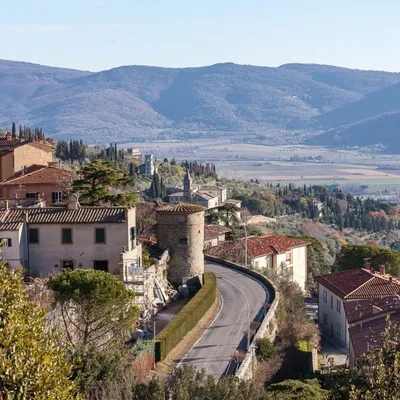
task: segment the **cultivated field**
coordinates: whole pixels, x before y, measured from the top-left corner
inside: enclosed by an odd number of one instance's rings
[[[353,184],[368,185],[372,190],[400,189],[400,155],[390,155],[362,150],[334,150],[321,147],[307,146],[266,146],[236,143],[232,143],[228,140],[219,140],[207,139],[194,141],[178,142],[139,143],[135,145],[141,148],[142,153],[152,153],[159,157],[175,158],[179,160],[196,160],[200,162],[211,162],[217,165],[218,174],[225,177],[245,180],[256,179],[262,181],[288,183],[288,182],[314,184],[336,184],[349,185]],[[302,161],[289,161],[293,157],[297,157]],[[312,156],[315,160],[306,160]],[[317,157],[323,161],[316,161]]]

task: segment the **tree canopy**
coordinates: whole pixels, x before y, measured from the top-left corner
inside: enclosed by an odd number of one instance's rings
[[[133,304],[134,292],[125,287],[122,281],[106,272],[93,270],[76,269],[78,270],[66,270],[49,278],[48,287],[54,291],[55,303],[60,307],[68,340],[74,348],[86,347],[90,346],[101,347],[114,340],[123,341],[136,322],[138,314],[138,308]]]
[[[134,186],[134,179],[125,171],[121,169],[113,163],[97,159],[92,161],[80,169],[79,174],[80,178],[74,181],[72,187],[74,193],[78,194],[80,203],[89,206],[96,206],[106,204],[117,206],[130,206],[134,205],[137,199],[135,193],[129,192],[122,192]]]
[[[341,250],[337,255],[335,263],[335,267],[338,271],[342,271],[352,269],[364,267],[364,259],[369,258],[371,263],[372,267],[378,270],[380,265],[386,265],[386,272],[387,272],[395,276],[400,276],[400,254],[392,250],[383,247],[372,245],[361,245],[347,244],[342,246]]]
[[[0,391],[3,399],[57,399],[64,400],[77,398],[75,382],[69,378],[73,367],[68,361],[65,348],[60,345],[60,339],[54,330],[46,329],[45,313],[32,302],[28,300],[22,279],[22,270],[14,271],[3,261],[0,265]]]

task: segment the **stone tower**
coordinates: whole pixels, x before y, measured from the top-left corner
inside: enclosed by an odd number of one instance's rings
[[[184,196],[185,200],[190,200],[191,196],[192,186],[192,180],[188,169],[187,168],[184,178],[184,188],[183,193],[184,191]]]
[[[171,283],[176,284],[182,284],[182,278],[188,278],[189,286],[198,286],[202,280],[202,276],[204,272],[204,257],[203,253],[204,243],[204,207],[195,204],[178,203],[166,206],[157,210],[157,237],[159,248],[168,249],[170,253],[170,259],[168,273],[168,278]]]
[[[155,172],[154,156],[151,154],[147,154],[149,155],[145,155],[144,172],[145,175],[148,176],[152,176],[156,171]]]

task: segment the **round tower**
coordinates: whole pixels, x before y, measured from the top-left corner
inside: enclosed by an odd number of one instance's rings
[[[171,283],[178,284],[182,284],[182,278],[188,278],[188,282],[190,286],[197,285],[202,281],[202,275],[204,272],[204,257],[203,253],[204,243],[204,207],[195,204],[178,203],[166,206],[157,210],[157,237],[159,248],[168,249],[170,253],[170,259],[168,271],[168,278]]]

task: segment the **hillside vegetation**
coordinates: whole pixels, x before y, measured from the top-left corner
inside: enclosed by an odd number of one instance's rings
[[[352,122],[346,118],[336,118],[334,112],[346,113],[346,107],[366,107],[377,96],[377,112],[358,111],[355,118],[364,119],[385,112],[397,110],[397,101],[388,98],[384,106],[379,98],[392,91],[397,93],[395,84],[400,82],[400,74],[371,71],[363,71],[320,65],[289,64],[278,68],[258,67],[228,63],[196,68],[164,68],[145,66],[126,66],[96,73],[48,67],[32,64],[0,60],[0,126],[9,127],[14,120],[21,124],[41,126],[48,135],[58,138],[82,139],[89,143],[108,143],[110,139],[119,141],[144,140],[198,135],[233,134],[240,139],[249,134],[263,135],[268,132],[280,135],[290,128],[294,128],[300,132],[311,129],[316,135],[319,129],[337,127],[337,121]],[[330,121],[334,121],[336,125],[332,127]]]

